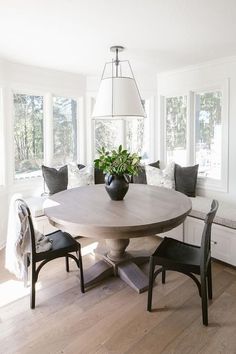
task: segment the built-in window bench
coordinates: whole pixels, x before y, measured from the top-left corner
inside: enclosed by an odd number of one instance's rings
[[[236,266],[236,208],[231,206],[226,203],[219,201],[219,206],[212,228],[211,245],[212,257],[233,265]],[[191,244],[200,245],[202,232],[204,225],[204,219],[211,206],[212,199],[198,196],[195,198],[190,198],[192,202],[192,210],[186,219],[184,224],[166,233],[159,235],[162,236],[167,236],[175,238]]]
[[[222,202],[219,202],[219,208],[212,227],[212,257],[233,265],[236,266],[236,208]],[[202,232],[204,225],[204,219],[211,206],[212,199],[198,196],[195,198],[191,198],[192,204],[192,211],[186,219],[184,223],[176,228],[168,232],[158,235],[162,237],[168,236],[196,245],[200,245]],[[36,229],[45,234],[55,231],[55,229],[49,222],[47,218],[44,214],[43,203],[46,197],[33,197],[26,200],[31,210],[33,222]]]

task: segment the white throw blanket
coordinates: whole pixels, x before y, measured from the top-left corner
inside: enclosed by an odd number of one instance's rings
[[[18,206],[16,200],[23,197],[16,193],[11,199],[9,209],[8,226],[6,247],[5,260],[5,268],[15,275],[19,279],[23,279],[24,275],[24,266],[23,257],[26,252],[30,253],[31,249],[30,236],[27,231],[25,239],[22,239],[21,227],[21,223],[18,214]],[[36,231],[35,233],[36,249],[36,253],[47,251],[52,248],[52,244],[49,238]]]

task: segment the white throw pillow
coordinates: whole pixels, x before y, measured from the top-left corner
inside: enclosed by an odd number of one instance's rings
[[[94,170],[92,166],[87,166],[81,169],[80,170],[76,164],[69,163],[68,166],[68,188],[72,188],[94,184]]]
[[[145,167],[147,182],[147,184],[152,185],[168,188],[172,189],[173,187],[174,189],[174,162],[171,162],[171,163],[167,165],[165,169],[162,170],[148,165],[146,166]]]
[[[148,185],[152,185],[161,186],[162,175],[162,171],[158,168],[147,165],[145,167],[147,183]]]

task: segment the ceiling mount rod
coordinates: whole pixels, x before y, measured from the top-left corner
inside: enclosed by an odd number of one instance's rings
[[[119,59],[118,55],[120,51],[121,53],[125,48],[122,46],[117,46],[119,45],[110,47],[110,51],[113,52],[117,53],[116,54],[116,58],[114,62],[116,66],[116,77],[118,77],[118,69],[119,63],[120,62]]]

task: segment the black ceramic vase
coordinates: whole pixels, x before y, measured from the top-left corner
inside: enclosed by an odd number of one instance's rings
[[[125,175],[111,175],[107,174],[105,177],[105,187],[107,192],[112,200],[117,200],[115,201],[123,200],[123,199],[127,192],[129,188],[129,178]]]

